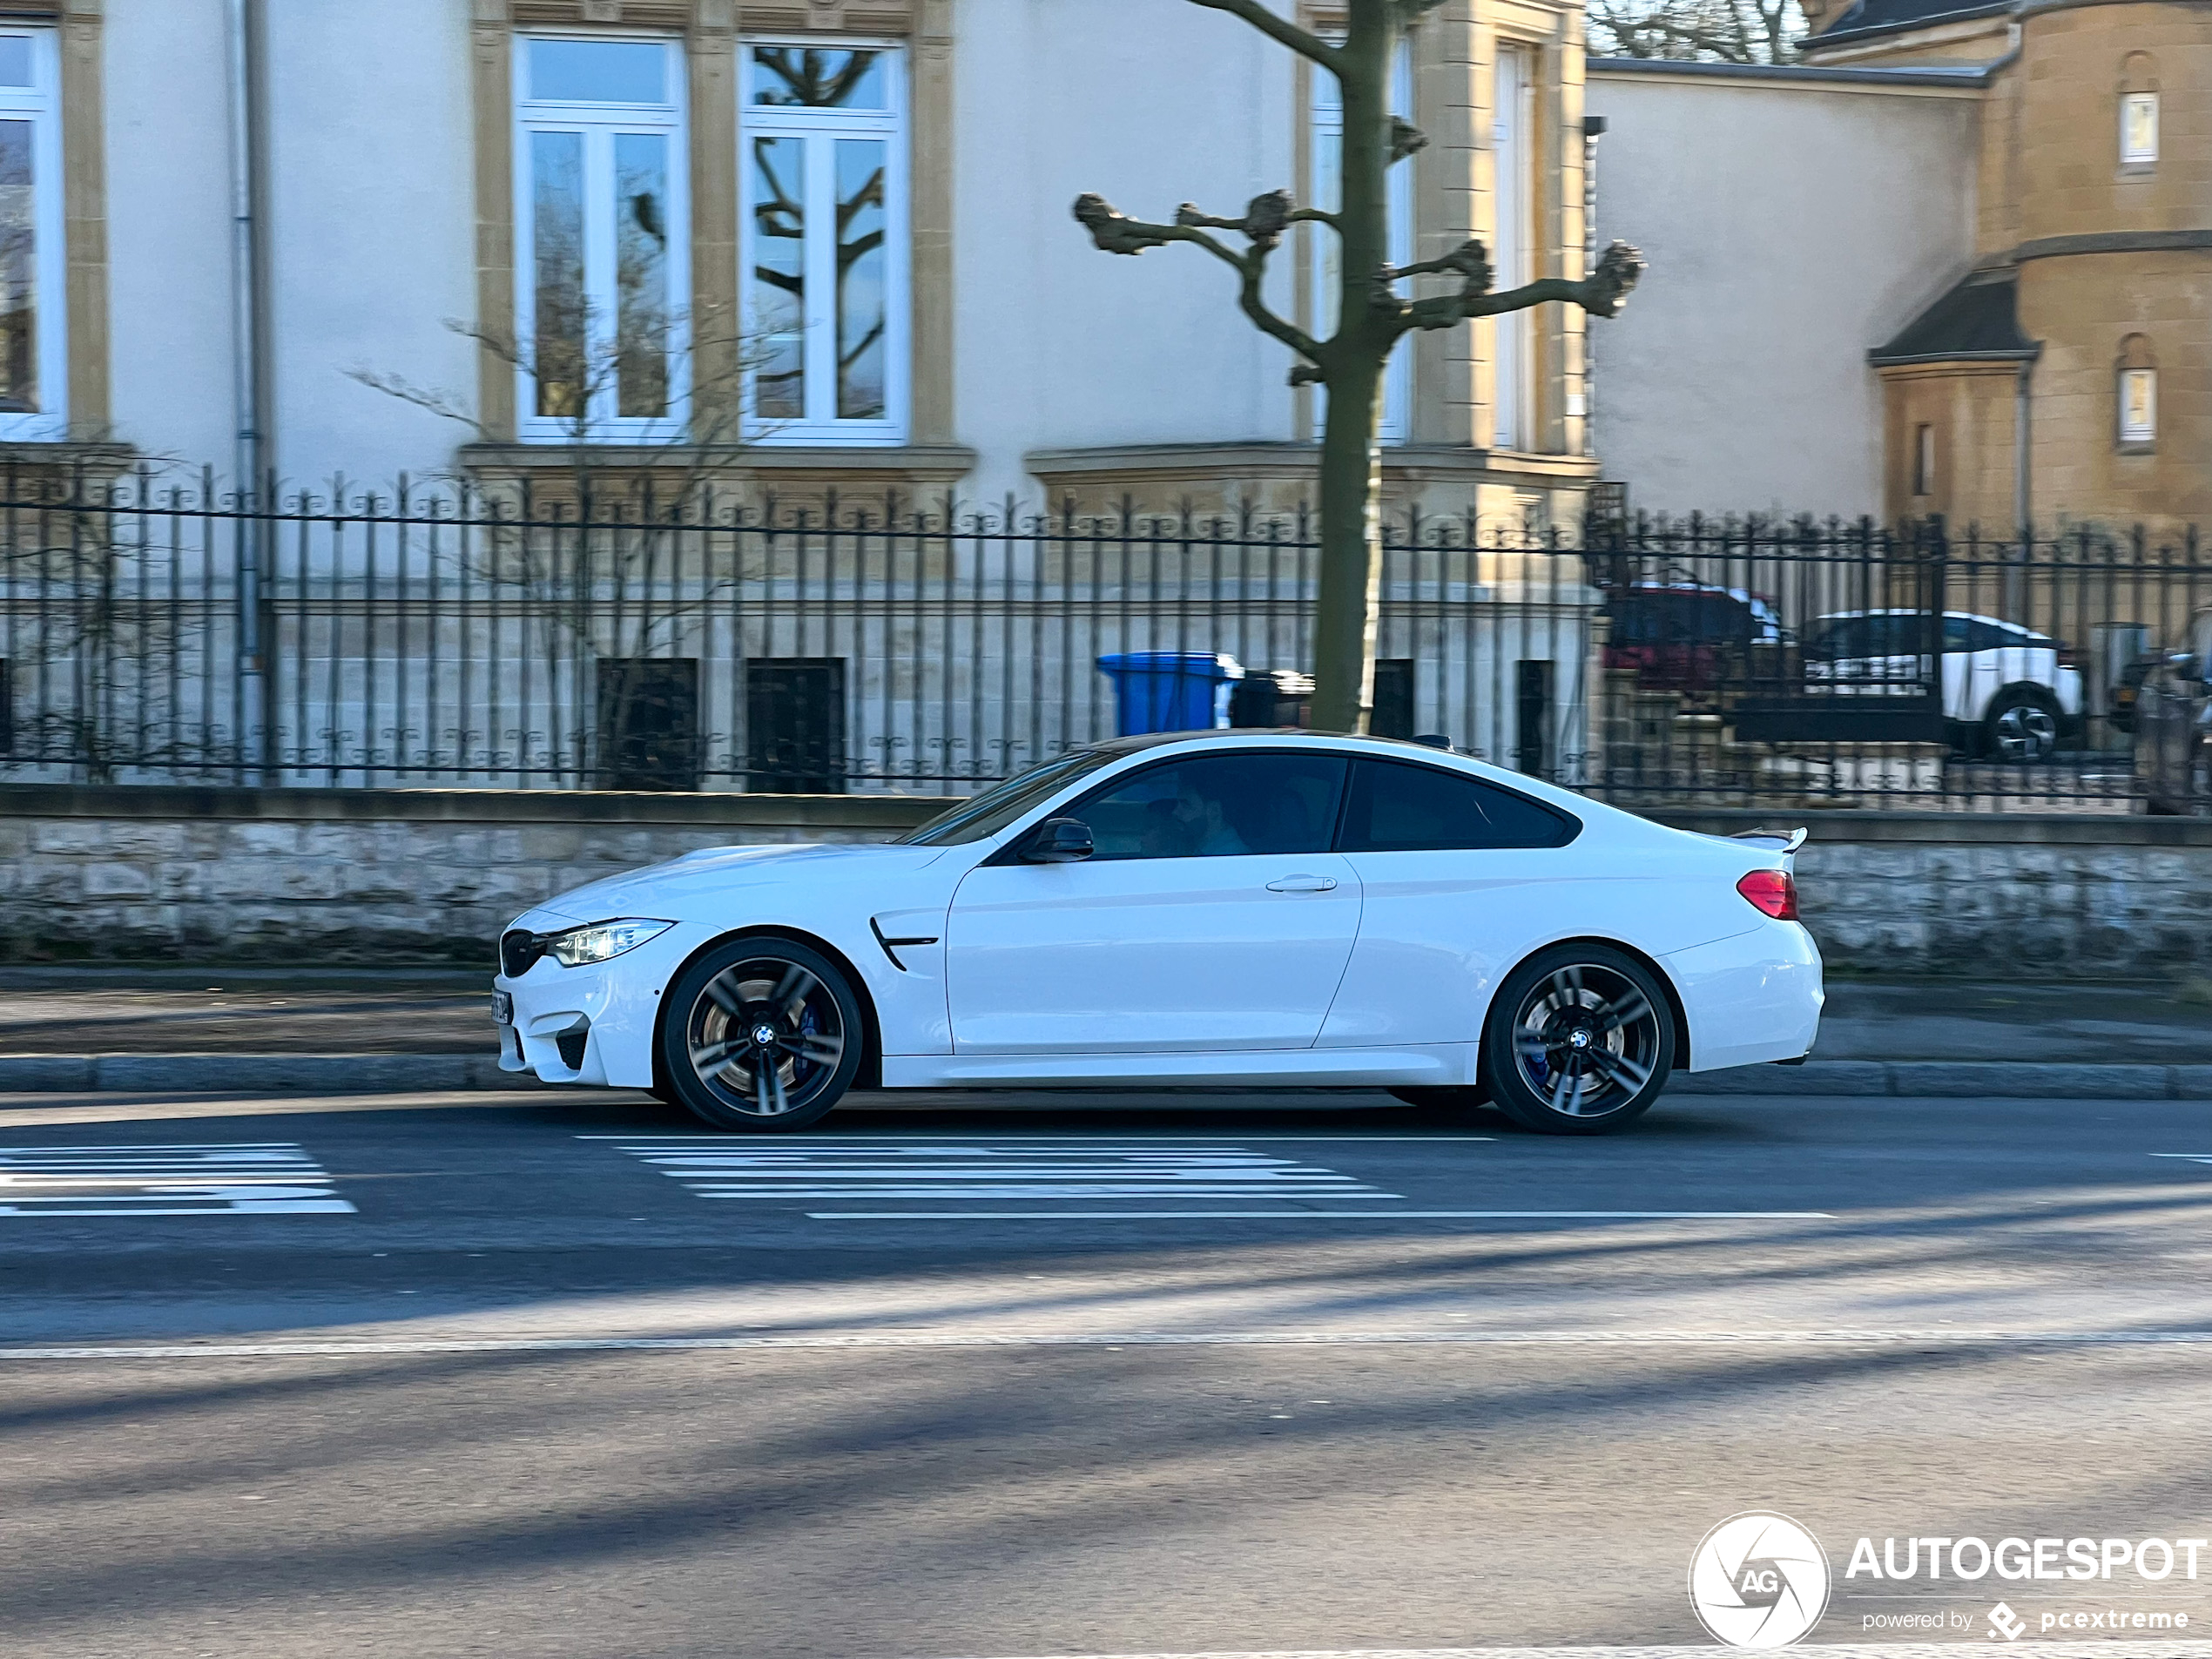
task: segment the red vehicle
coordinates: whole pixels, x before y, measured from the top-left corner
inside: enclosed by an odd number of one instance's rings
[[[1789,637],[1770,601],[1744,590],[1685,582],[1640,584],[1612,591],[1603,608],[1610,624],[1603,655],[1607,670],[1635,670],[1641,688],[1696,692],[1747,686],[1752,677],[1755,648],[1781,646]]]

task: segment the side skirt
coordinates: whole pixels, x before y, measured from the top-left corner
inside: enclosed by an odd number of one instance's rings
[[[1014,1086],[1098,1086],[1131,1083],[1224,1087],[1274,1083],[1306,1087],[1456,1086],[1474,1082],[1478,1044],[1461,1043],[1393,1048],[1123,1054],[1008,1055],[973,1054],[884,1058],[882,1064],[885,1089]]]

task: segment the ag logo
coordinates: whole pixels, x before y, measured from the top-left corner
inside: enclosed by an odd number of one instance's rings
[[[1716,1640],[1728,1646],[1762,1649],[1781,1648],[1799,1641],[1813,1629],[1824,1611],[1831,1587],[1830,1566],[1823,1549],[1809,1531],[1784,1516],[1750,1511],[1726,1520],[1706,1534],[1693,1555],[1689,1575],[1690,1601],[1703,1625]]]

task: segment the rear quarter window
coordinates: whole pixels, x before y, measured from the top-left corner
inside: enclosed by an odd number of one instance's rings
[[[1339,850],[1345,853],[1563,847],[1580,833],[1581,821],[1563,812],[1467,775],[1412,763],[1362,759],[1354,767]]]

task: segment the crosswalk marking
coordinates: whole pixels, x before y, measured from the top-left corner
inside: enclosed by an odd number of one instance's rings
[[[926,1198],[1083,1200],[1237,1197],[1248,1200],[1400,1197],[1325,1167],[1236,1146],[1163,1142],[1045,1145],[1015,1140],[860,1145],[734,1144],[685,1137],[636,1137],[617,1143],[617,1149],[661,1170],[702,1198],[754,1200]]]
[[[353,1214],[355,1207],[338,1196],[329,1175],[296,1143],[262,1143],[126,1144],[0,1148],[0,1218],[235,1215]]]

